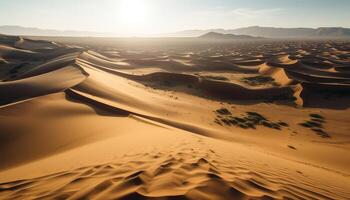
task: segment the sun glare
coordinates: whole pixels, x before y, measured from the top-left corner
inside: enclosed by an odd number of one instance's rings
[[[148,20],[149,14],[149,5],[143,0],[121,0],[119,7],[119,13],[121,18],[121,22],[131,24],[144,23]]]

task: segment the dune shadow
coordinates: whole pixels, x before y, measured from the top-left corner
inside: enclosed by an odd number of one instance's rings
[[[93,109],[98,115],[107,116],[122,117],[126,117],[130,115],[130,113],[129,112],[100,102],[91,98],[81,95],[78,93],[70,89],[66,89],[68,90],[65,90],[66,99],[72,102],[85,104],[86,105]]]

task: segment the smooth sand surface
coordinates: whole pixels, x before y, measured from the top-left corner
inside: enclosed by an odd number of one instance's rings
[[[350,199],[350,43],[346,41],[275,41],[271,40],[236,42],[193,41],[186,39],[123,39],[50,38],[55,42],[0,35],[0,199],[217,199]]]

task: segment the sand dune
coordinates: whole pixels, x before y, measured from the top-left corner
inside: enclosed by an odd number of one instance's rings
[[[265,64],[261,66],[259,70],[259,73],[270,76],[278,83],[281,85],[290,85],[296,82],[296,80],[292,78],[288,72],[283,68],[279,67],[272,67]]]
[[[280,41],[231,42],[221,43],[199,41],[145,40],[138,44],[126,39],[122,42],[93,39],[77,41],[66,38],[52,38],[55,42],[0,35],[0,159],[0,199],[333,199],[348,199],[350,195],[349,112],[350,103],[349,42],[307,41]]]

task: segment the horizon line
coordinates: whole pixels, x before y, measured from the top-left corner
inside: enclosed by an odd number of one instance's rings
[[[44,28],[32,26],[13,25],[3,24],[5,25],[0,25],[0,27],[16,27],[21,28],[36,29],[44,31],[48,31],[67,32],[84,32],[92,34],[111,34],[111,38],[112,37],[116,37],[124,35],[130,35],[155,36],[160,35],[173,34],[182,32],[187,31],[194,31],[225,30],[234,30],[238,29],[255,27],[266,28],[274,28],[279,29],[277,28],[288,29],[309,29],[330,28],[339,28],[350,29],[350,27],[338,26],[330,26],[310,27],[285,27],[277,26],[279,27],[269,26],[263,26],[257,25],[245,26],[234,28],[218,28],[190,29],[183,29],[171,32],[155,33],[144,33],[126,34],[122,34],[114,32],[106,32],[87,30],[82,30],[64,29]],[[131,37],[139,37],[137,36],[128,36]],[[102,37],[104,36],[99,36]]]

